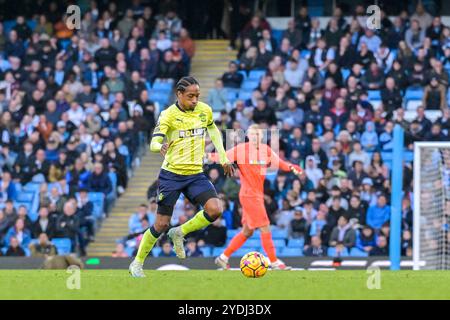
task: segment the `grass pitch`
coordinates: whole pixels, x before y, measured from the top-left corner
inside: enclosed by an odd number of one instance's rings
[[[147,279],[130,278],[127,270],[81,270],[80,290],[68,290],[66,283],[71,274],[61,271],[33,270],[0,270],[0,299],[144,299],[165,299],[183,300],[202,299],[206,300],[221,299],[243,300],[266,299],[421,299],[450,299],[450,273],[443,271],[381,271],[381,289],[367,289],[368,274],[364,271],[269,271],[263,278],[255,279],[246,278],[238,271],[206,271],[201,270],[179,271],[146,271]]]

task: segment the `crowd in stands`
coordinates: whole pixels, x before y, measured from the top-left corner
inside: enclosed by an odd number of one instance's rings
[[[381,28],[377,30],[367,29],[364,7],[356,5],[354,15],[346,19],[337,7],[327,25],[320,25],[320,20],[309,16],[307,7],[302,7],[284,31],[274,30],[263,16],[257,14],[247,21],[239,33],[240,47],[238,55],[208,95],[207,100],[219,115],[216,123],[222,129],[245,130],[254,122],[268,129],[278,129],[280,133],[280,156],[303,167],[305,172],[299,176],[280,172],[267,176],[265,188],[265,202],[278,252],[286,256],[386,256],[389,252],[392,153],[394,127],[399,124],[405,131],[402,214],[402,256],[412,256],[412,202],[413,192],[412,157],[413,143],[417,141],[448,141],[450,133],[450,115],[447,96],[450,64],[450,28],[444,25],[439,16],[430,16],[420,3],[414,12],[404,12],[391,19],[381,10]],[[225,210],[222,223],[216,223],[202,231],[190,236],[188,248],[193,256],[202,255],[217,255],[240,226],[239,176],[225,178],[220,166],[209,163],[207,172],[224,203]],[[149,190],[150,207],[142,206],[130,220],[130,235],[118,244],[117,254],[132,255],[143,232],[154,218],[156,207],[154,203],[155,189],[153,185]],[[197,211],[185,200],[179,199],[171,224],[178,225],[190,218]],[[153,255],[166,256],[166,250],[157,247]],[[260,244],[250,241],[249,248],[260,248]],[[160,240],[161,248],[166,246],[167,237]]]
[[[102,2],[100,8],[96,1],[91,1],[88,7],[83,8],[80,29],[71,29],[65,13],[66,8],[53,1],[44,1],[27,16],[17,15],[14,20],[0,20],[0,256],[38,256],[72,252],[85,256],[88,243],[95,240],[95,233],[102,221],[109,213],[116,198],[124,193],[134,168],[139,165],[161,105],[172,95],[173,81],[189,73],[190,61],[195,52],[194,44],[169,0],[153,7],[140,5],[140,1],[134,1],[122,10],[113,2]]]

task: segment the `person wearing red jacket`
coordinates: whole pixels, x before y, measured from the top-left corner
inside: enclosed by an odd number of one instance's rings
[[[276,153],[267,144],[261,143],[262,131],[258,125],[254,124],[249,127],[248,134],[249,142],[239,144],[227,151],[227,157],[232,162],[236,162],[239,169],[239,173],[241,182],[241,188],[239,194],[239,198],[242,209],[242,230],[231,241],[222,254],[215,259],[215,263],[220,267],[224,269],[230,269],[228,261],[229,257],[246,242],[247,239],[253,235],[255,229],[259,229],[261,233],[260,235],[263,248],[270,260],[272,269],[281,270],[287,270],[292,269],[277,257],[275,247],[273,243],[270,227],[270,222],[264,204],[264,181],[266,176],[267,168],[278,168],[283,171],[292,172],[300,176],[302,170],[300,167],[280,159]],[[213,153],[209,155],[210,160],[214,161],[218,161],[218,154]]]

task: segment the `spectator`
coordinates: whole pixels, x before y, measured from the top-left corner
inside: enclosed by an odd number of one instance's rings
[[[48,237],[46,233],[40,233],[38,239],[39,237],[39,242],[30,244],[29,248],[32,257],[42,257],[55,256],[57,253],[56,247],[50,242]]]
[[[26,254],[20,243],[16,237],[12,236],[9,240],[9,245],[6,252],[5,256],[16,257],[24,257]]]
[[[116,246],[115,250],[113,251],[112,256],[114,258],[127,258],[129,257],[127,253],[125,252],[125,248],[124,244],[120,243],[117,243]]]
[[[376,132],[375,131],[375,126],[373,122],[370,121],[365,124],[365,129],[366,129],[363,133],[361,137],[361,144],[365,151],[372,152],[378,147],[378,136]]]
[[[336,252],[339,256],[345,248],[349,249],[355,246],[356,242],[356,234],[348,220],[346,216],[343,215],[339,217],[337,226],[333,230],[331,234],[330,239],[329,245],[336,248]]]
[[[406,30],[405,35],[405,41],[411,51],[415,51],[420,48],[423,44],[425,36],[425,32],[421,27],[419,21],[415,19],[412,19],[411,22],[410,28]]]
[[[92,242],[95,241],[95,225],[96,217],[92,214],[94,214],[94,207],[93,203],[89,200],[88,196],[88,192],[86,188],[81,188],[77,197],[77,210],[76,214],[79,219],[79,228],[86,228],[88,240]]]
[[[367,213],[367,219],[366,221],[369,226],[377,230],[379,230],[383,224],[390,219],[390,208],[387,204],[387,200],[385,195],[380,195],[377,200],[376,205],[369,206]]]
[[[141,226],[141,220],[145,217],[149,218],[149,222],[152,226],[154,222],[155,221],[151,221],[155,218],[153,215],[149,215],[148,212],[148,206],[145,204],[141,204],[138,208],[137,212],[130,216],[129,221],[129,232],[132,233],[137,233],[142,231]]]
[[[75,215],[76,211],[76,206],[73,201],[67,201],[64,205],[63,211],[61,215],[57,218],[56,225],[56,230],[58,237],[70,238],[71,242],[71,252],[75,252],[78,247],[78,237],[80,221],[77,215]],[[80,255],[85,255],[84,248],[80,247]]]
[[[369,253],[370,256],[387,256],[389,255],[388,246],[387,240],[385,236],[381,235],[377,237],[376,245]]]
[[[322,245],[322,241],[320,237],[318,236],[312,236],[311,239],[311,245],[309,246],[303,251],[305,256],[312,257],[322,257],[327,255],[326,248],[326,247]]]
[[[5,244],[7,245],[9,244],[9,240],[13,237],[14,238],[18,241],[19,245],[24,246],[22,247],[27,248],[31,240],[31,234],[30,230],[25,227],[25,223],[23,218],[19,218],[15,221],[14,226],[10,227],[5,236]]]
[[[398,107],[402,106],[402,100],[403,102],[402,96],[399,89],[396,88],[396,84],[394,78],[388,77],[385,81],[385,88],[381,90],[381,96],[383,104],[384,112],[385,110],[388,114],[387,118],[391,118],[393,113]]]
[[[210,90],[208,94],[207,103],[212,107],[214,111],[218,111],[223,110],[227,107],[228,100],[227,91],[224,87],[224,85],[221,79],[220,78],[216,80],[215,84],[215,88],[211,89]]]
[[[172,245],[168,242],[164,242],[161,247],[162,249],[160,253],[159,252],[159,257],[174,257],[176,256],[174,250],[173,252]]]
[[[446,89],[443,85],[439,83],[437,78],[433,77],[430,81],[429,85],[426,86],[424,92],[422,99],[422,103],[424,107],[428,110],[443,110],[447,108]]]
[[[90,192],[100,192],[105,194],[105,196],[109,194],[112,190],[112,187],[111,182],[106,172],[104,171],[103,166],[101,163],[95,163],[94,166],[94,170],[91,174],[87,180],[87,187]]]
[[[229,71],[223,74],[222,79],[224,87],[229,88],[240,88],[241,85],[243,80],[243,76],[242,74],[237,72],[238,71],[238,67],[236,63],[234,62],[230,62],[229,65]]]
[[[217,247],[224,246],[226,242],[227,236],[227,229],[222,223],[221,219],[217,219],[205,229],[201,239],[203,239],[205,244],[210,246]]]
[[[41,206],[39,210],[39,214],[38,218],[33,224],[32,228],[32,232],[33,238],[37,238],[42,234],[46,234],[48,238],[53,238],[55,234],[56,230],[55,221],[54,219],[49,218],[49,211],[48,207],[44,206]]]
[[[370,254],[372,250],[376,247],[377,243],[377,237],[373,229],[369,226],[363,226],[361,231],[357,233],[356,246],[357,248],[369,254]]]
[[[292,238],[304,238],[308,228],[308,224],[306,219],[303,216],[303,212],[300,210],[296,210],[295,209],[293,218],[290,222],[289,233],[289,237]]]
[[[199,248],[195,239],[188,239],[186,246],[186,256],[189,257],[203,257],[203,253]]]
[[[366,224],[366,220],[367,204],[365,201],[361,201],[360,197],[354,195],[350,197],[349,206],[347,214],[351,222],[352,219],[357,221],[360,225],[364,225]]]

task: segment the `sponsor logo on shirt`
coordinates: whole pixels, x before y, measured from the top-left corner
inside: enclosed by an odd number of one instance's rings
[[[197,129],[184,130],[180,130],[179,133],[179,138],[187,138],[197,136],[203,136],[205,133],[205,128],[195,128]]]

